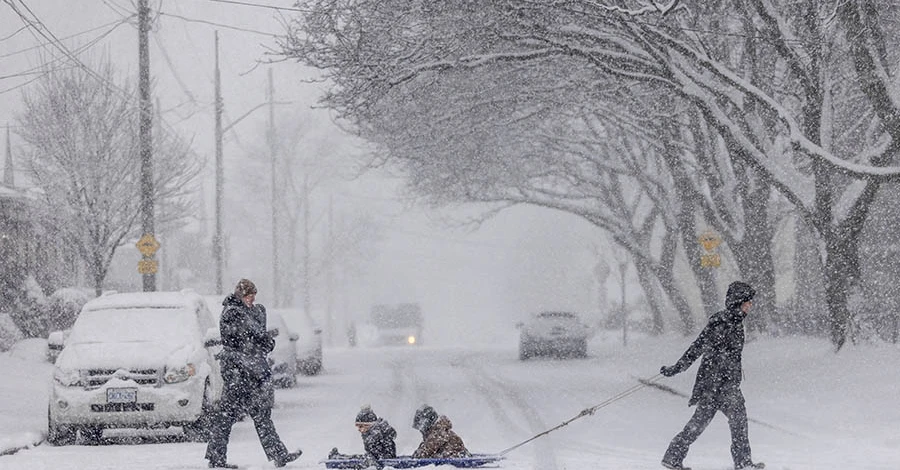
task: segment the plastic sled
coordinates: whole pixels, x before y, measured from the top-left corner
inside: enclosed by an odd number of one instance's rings
[[[410,456],[402,456],[392,459],[382,459],[378,461],[386,467],[390,467],[398,469],[413,468],[431,465],[448,465],[460,468],[477,468],[491,463],[495,463],[505,458],[496,454],[474,454],[469,457],[451,458],[413,458]],[[364,459],[358,458],[347,458],[345,459],[333,459],[323,460],[327,469],[354,469],[359,468],[363,465]]]

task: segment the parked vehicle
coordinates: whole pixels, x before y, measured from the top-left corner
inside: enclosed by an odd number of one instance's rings
[[[421,308],[418,303],[402,303],[393,305],[387,304],[380,304],[372,306],[370,320],[377,330],[377,345],[420,345],[422,341],[423,317]]]
[[[268,357],[272,371],[274,385],[283,388],[290,388],[297,384],[298,360],[296,344],[300,336],[290,330],[279,313],[272,311],[267,311],[267,329],[271,331],[277,329],[279,334],[275,337],[275,347]]]
[[[569,312],[546,311],[532,315],[529,321],[517,324],[520,329],[519,356],[522,361],[537,356],[576,357],[582,358],[587,356],[587,341],[592,332],[591,328],[582,322],[577,314]]]
[[[296,350],[297,371],[303,375],[310,376],[319,374],[323,368],[323,352],[322,331],[309,316],[305,314],[303,310],[297,309],[274,308],[267,311],[279,314],[283,320],[288,326],[297,339],[293,342]]]
[[[218,363],[213,356],[221,350],[219,333],[215,320],[201,297],[191,291],[176,292],[142,292],[103,295],[86,303],[73,326],[57,359],[50,396],[48,414],[48,442],[55,445],[74,444],[78,432],[86,444],[97,444],[105,428],[158,428],[180,425],[189,439],[201,441],[206,439],[206,421],[221,395],[222,381]]]

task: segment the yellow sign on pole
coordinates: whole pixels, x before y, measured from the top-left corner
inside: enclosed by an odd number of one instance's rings
[[[151,233],[146,233],[137,241],[136,245],[137,249],[141,252],[144,257],[152,257],[159,248],[161,246]]]
[[[153,274],[157,273],[158,269],[158,264],[156,260],[148,259],[143,259],[138,262],[138,272],[141,274]]]
[[[721,244],[721,239],[714,232],[707,230],[698,237],[699,242],[707,252],[711,252],[717,247]]]
[[[720,267],[721,263],[721,256],[717,253],[712,254],[701,254],[701,267]]]
[[[701,254],[700,263],[701,267],[712,268],[720,267],[721,263],[721,256],[714,250],[721,244],[721,240],[716,233],[710,230],[707,230],[698,237],[699,242],[706,252],[707,253]]]

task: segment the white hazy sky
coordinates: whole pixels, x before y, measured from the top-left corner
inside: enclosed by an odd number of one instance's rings
[[[339,304],[353,311],[365,310],[372,302],[419,301],[425,306],[429,328],[452,336],[478,334],[490,341],[489,330],[509,330],[515,318],[539,308],[593,309],[596,303],[590,278],[594,262],[588,256],[598,231],[571,216],[523,207],[500,215],[474,232],[449,229],[439,221],[446,217],[423,208],[405,210],[395,201],[397,181],[370,175],[363,180],[344,183],[332,190],[336,207],[351,206],[375,215],[384,225],[384,238],[367,278]],[[193,149],[209,161],[204,180],[208,217],[212,217],[214,31],[219,30],[221,76],[227,124],[266,100],[267,68],[274,69],[276,99],[294,103],[279,110],[279,117],[292,113],[300,120],[313,123],[326,142],[325,153],[358,153],[362,147],[330,124],[328,111],[312,108],[323,85],[302,82],[316,76],[316,72],[292,62],[259,65],[275,39],[262,33],[281,34],[279,15],[292,13],[205,0],[150,0],[155,19],[150,45],[152,74],[164,121],[193,140]],[[24,2],[49,32],[53,33],[72,52],[97,39],[96,44],[77,56],[90,65],[104,55],[109,56],[119,72],[137,81],[137,31],[135,19],[115,25],[136,10],[131,0],[33,0]],[[29,30],[6,3],[0,3],[0,76],[27,74],[0,80],[0,125],[10,124],[21,109],[21,93],[35,76],[33,69],[50,59],[58,66],[70,65],[55,48],[34,46],[47,42]],[[226,169],[245,162],[248,151],[261,148],[267,113],[261,108],[234,126],[235,132],[226,136],[224,151]],[[253,276],[264,284],[271,280],[267,239],[246,247],[230,246],[226,283],[243,276]],[[268,210],[266,201],[243,200],[246,205]],[[290,1],[257,2],[289,7]],[[247,177],[265,181],[270,176],[256,173]],[[332,159],[347,155],[322,155]]]

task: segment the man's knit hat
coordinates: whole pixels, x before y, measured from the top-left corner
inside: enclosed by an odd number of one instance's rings
[[[248,295],[255,294],[257,293],[257,289],[254,283],[247,279],[241,279],[238,283],[235,288],[234,293],[237,297],[242,298]]]

